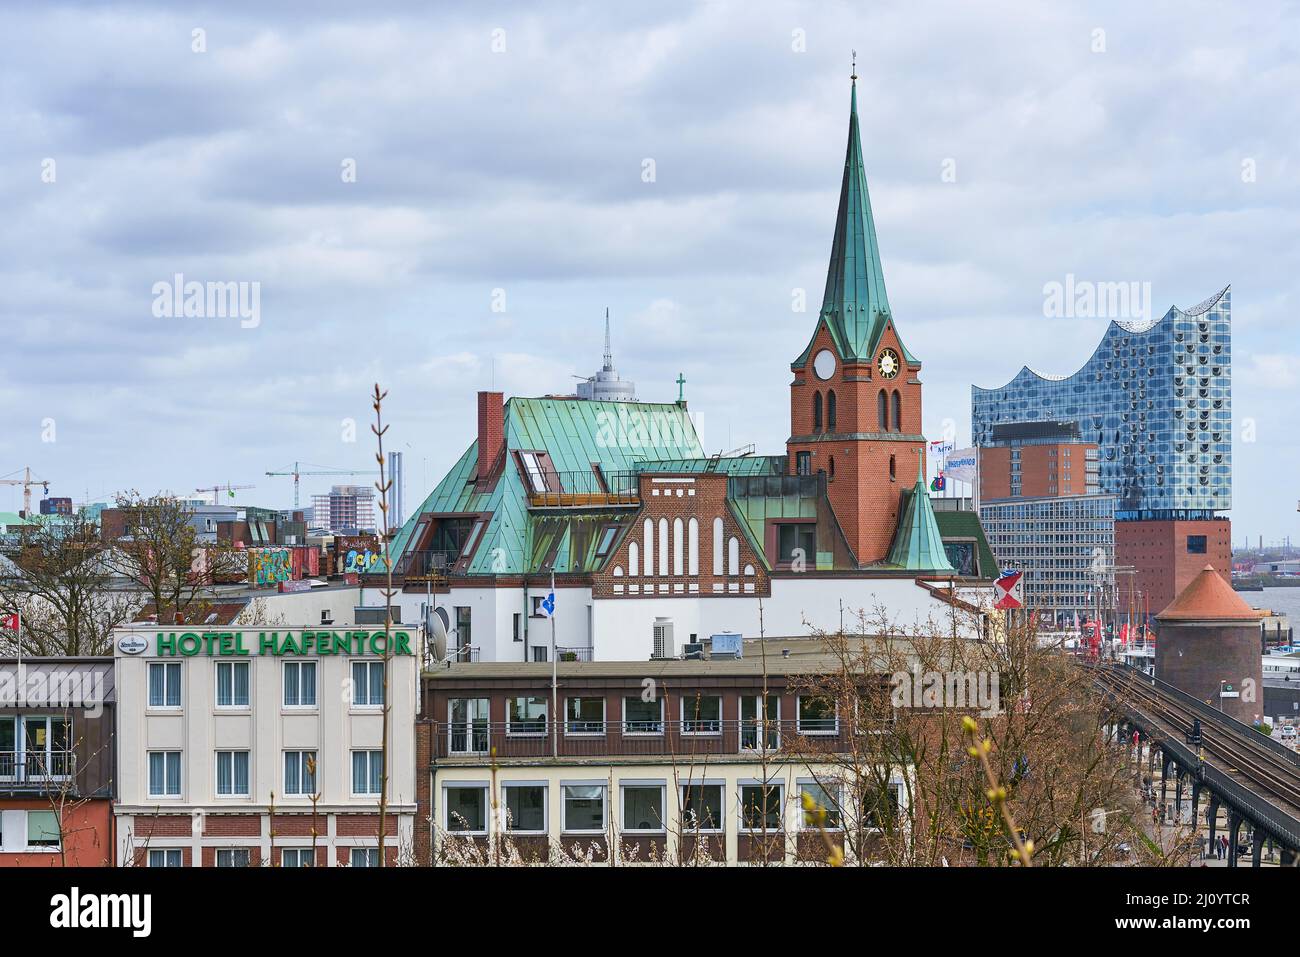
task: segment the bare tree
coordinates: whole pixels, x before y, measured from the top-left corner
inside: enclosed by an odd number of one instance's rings
[[[391,542],[388,508],[388,494],[392,486],[392,479],[385,474],[384,437],[388,428],[382,421],[382,403],[387,394],[376,382],[371,402],[375,413],[375,422],[371,427],[377,442],[376,460],[378,464],[379,478],[375,485],[379,495],[379,506],[381,514],[381,547],[386,579],[382,592],[385,607],[384,626],[385,641],[382,656],[382,727],[378,846],[380,867],[386,867],[386,830],[388,811],[388,793],[391,707],[390,698],[390,677],[392,653],[392,600],[395,594],[393,582],[393,562],[390,550]]]
[[[142,596],[115,588],[108,547],[101,541],[96,525],[79,513],[56,523],[42,518],[23,528],[18,544],[0,566],[0,608],[16,611],[22,615],[21,637],[0,633],[0,653],[36,656],[97,656],[111,653],[112,631],[128,619],[139,606]]]

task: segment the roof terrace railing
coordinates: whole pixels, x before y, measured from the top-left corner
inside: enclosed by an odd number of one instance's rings
[[[544,474],[528,481],[529,504],[534,507],[570,507],[628,505],[638,505],[640,500],[638,474],[630,471],[589,471],[570,471]],[[543,482],[547,487],[538,488]]]

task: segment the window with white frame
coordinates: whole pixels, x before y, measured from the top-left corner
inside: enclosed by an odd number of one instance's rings
[[[353,750],[352,755],[352,790],[354,795],[360,796],[377,795],[381,794],[382,751],[374,750]]]
[[[250,703],[250,662],[216,662],[216,703],[218,708],[248,708]]]
[[[309,709],[317,707],[317,663],[313,661],[291,661],[283,663],[283,705],[287,708],[302,708]]]
[[[456,785],[448,784],[443,787],[444,823],[445,830],[451,833],[468,834],[487,834],[487,787],[480,785]]]
[[[719,694],[684,694],[681,699],[681,734],[698,735],[713,735],[720,734],[722,730],[722,699]]]
[[[562,828],[566,833],[603,833],[605,829],[605,815],[606,787],[604,783],[593,782],[562,785],[563,808]]]
[[[384,663],[380,661],[353,661],[351,666],[353,689],[353,698],[352,703],[354,707],[382,707],[384,703]]]
[[[17,717],[6,717],[0,716],[0,780],[16,780],[20,767],[17,727],[18,721]]]
[[[182,707],[182,662],[148,662],[148,706],[152,709],[178,709]]]
[[[489,747],[490,711],[490,700],[486,698],[453,698],[448,701],[448,717],[449,749],[451,754],[479,754],[486,753]]]
[[[799,792],[802,826],[807,829],[840,830],[844,824],[840,804],[840,790],[838,785],[832,782],[812,780],[800,780],[799,785]]]
[[[303,868],[315,866],[312,856],[312,849],[308,847],[301,848],[282,848],[281,853],[281,866],[288,868]]]
[[[797,702],[797,725],[799,733],[805,735],[833,735],[838,733],[838,717],[835,700],[819,695],[799,695]]]
[[[153,797],[179,797],[181,793],[181,751],[150,751],[148,755],[148,796]]]
[[[604,697],[581,696],[566,698],[566,710],[565,733],[570,735],[579,734],[605,734],[605,709],[606,701]]]
[[[246,848],[217,848],[216,853],[216,866],[225,868],[250,867],[250,851]]]
[[[57,813],[52,810],[27,810],[26,815],[27,834],[26,843],[28,848],[38,848],[48,850],[58,850],[61,845],[61,831]]]
[[[316,792],[316,752],[305,750],[286,750],[284,754],[284,793],[288,796],[310,796]]]
[[[549,702],[545,696],[521,696],[507,699],[507,733],[513,735],[542,735],[546,734]]]
[[[514,783],[508,782],[503,785],[505,809],[507,815],[505,823],[506,830],[512,833],[547,833],[547,785],[536,783]]]
[[[666,831],[665,816],[665,784],[656,783],[629,782],[621,785],[622,807],[622,828],[624,832],[637,833],[662,833]]]
[[[721,831],[724,827],[724,796],[725,786],[721,783],[700,782],[681,785],[681,802],[682,828],[688,832],[699,831]]]
[[[147,866],[151,868],[178,868],[183,866],[182,850],[178,848],[152,848],[148,850]]]
[[[765,830],[769,832],[782,830],[783,784],[778,782],[759,783],[755,782],[740,784],[740,825],[742,830],[751,831]]]
[[[0,780],[32,782],[66,777],[73,772],[72,731],[71,721],[65,717],[45,715],[20,715],[12,717],[0,717]]]
[[[218,796],[240,796],[245,797],[249,795],[249,751],[216,751],[216,776]]]
[[[876,782],[864,782],[859,792],[860,818],[862,826],[871,829],[887,829],[895,825],[902,806],[902,782],[891,782],[882,786]]]
[[[657,697],[651,701],[645,701],[639,696],[624,696],[623,703],[624,734],[663,734],[663,699]]]
[[[377,847],[369,847],[365,848],[352,848],[350,851],[349,863],[351,867],[379,867],[379,851]]]
[[[771,693],[766,699],[766,708],[761,707],[762,695],[744,695],[740,697],[740,743],[743,750],[774,751],[780,749],[780,697]]]

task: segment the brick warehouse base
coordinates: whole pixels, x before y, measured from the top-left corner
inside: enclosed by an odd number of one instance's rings
[[[1230,583],[1231,567],[1231,542],[1230,521],[1224,517],[1210,520],[1184,521],[1168,520],[1144,521],[1117,521],[1115,525],[1115,543],[1116,565],[1131,565],[1137,569],[1133,583],[1134,594],[1141,592],[1139,612],[1147,611],[1154,616],[1170,604],[1208,562]],[[1128,608],[1127,582],[1117,581],[1119,608]],[[1203,536],[1204,551],[1191,550],[1200,548]]]

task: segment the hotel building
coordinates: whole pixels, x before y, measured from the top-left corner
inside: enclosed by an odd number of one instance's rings
[[[119,690],[117,839],[119,860],[144,866],[377,866],[379,862],[379,803],[384,761],[384,702],[389,701],[385,853],[389,864],[410,859],[415,831],[414,724],[420,655],[419,634],[396,628],[391,632],[385,689],[385,635],[382,630],[244,629],[213,632],[162,630],[155,626],[123,628],[115,634],[116,685]]]

